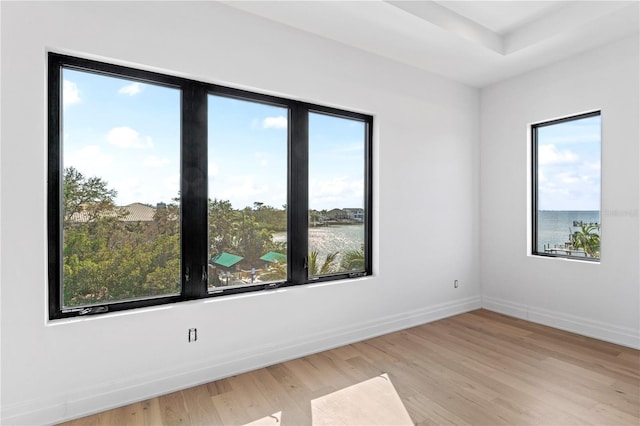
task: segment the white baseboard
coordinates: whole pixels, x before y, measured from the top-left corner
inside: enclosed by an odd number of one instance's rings
[[[212,359],[205,364],[187,366],[180,369],[158,371],[148,374],[135,377],[118,378],[107,385],[102,384],[80,390],[61,392],[45,399],[34,400],[3,407],[2,424],[49,424],[70,420],[154,397],[289,360],[430,322],[481,308],[481,297],[476,296],[427,307],[408,312],[332,329],[316,335],[304,336],[285,342],[281,341],[265,347],[255,347],[239,352],[225,354],[220,358]]]
[[[628,347],[635,349],[640,349],[640,334],[639,330],[593,320],[564,313],[526,305],[492,297],[483,296],[482,307],[489,310],[544,325]]]

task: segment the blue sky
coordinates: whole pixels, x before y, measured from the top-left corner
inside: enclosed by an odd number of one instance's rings
[[[63,69],[63,167],[73,166],[86,176],[99,176],[118,192],[116,204],[123,205],[138,202],[154,205],[159,202],[169,202],[178,195],[180,172],[180,90],[93,74]],[[209,95],[209,197],[232,201],[234,208],[242,208],[260,202],[279,208],[287,202],[287,112],[286,108]],[[321,209],[363,207],[364,179],[364,123],[317,114],[310,114],[310,208]]]
[[[125,205],[134,202],[141,202],[154,205],[159,202],[169,202],[178,195],[180,168],[180,92],[174,89],[144,84],[82,72],[63,69],[63,167],[73,166],[87,177],[98,176],[107,182],[109,187],[118,190],[117,205]]]
[[[318,210],[336,208],[364,208],[364,146],[365,126],[363,122],[311,113],[309,119],[309,208]]]
[[[538,210],[600,210],[601,148],[601,116],[586,118],[538,128]]]

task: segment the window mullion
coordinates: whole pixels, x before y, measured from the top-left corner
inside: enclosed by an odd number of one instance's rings
[[[299,104],[295,104],[290,109],[289,116],[289,143],[288,208],[288,271],[289,281],[293,284],[300,284],[307,281],[308,231],[308,159],[309,155],[308,136],[308,109]]]
[[[48,242],[49,310],[50,314],[59,315],[62,308],[63,292],[62,282],[63,246],[62,196],[63,192],[62,181],[62,167],[61,116],[62,110],[61,106],[62,92],[61,61],[49,55],[48,83],[49,87],[48,110],[48,153],[49,157],[48,166]]]
[[[372,119],[366,119],[365,132],[365,182],[364,202],[365,216],[365,233],[364,238],[365,244],[364,248],[365,262],[365,273],[369,275],[373,274],[372,267],[372,251],[373,244],[372,237],[373,221],[372,217],[373,209],[373,197],[372,184],[373,180],[372,161],[373,154],[372,139],[373,126]]]
[[[537,131],[535,126],[531,126],[531,157],[532,159],[531,180],[532,191],[531,196],[532,218],[532,232],[531,247],[534,254],[538,252],[538,177],[538,150]]]
[[[181,216],[182,238],[181,243],[183,296],[187,298],[197,298],[204,297],[207,292],[207,166],[207,91],[206,86],[193,82],[184,85],[182,95],[181,188]]]

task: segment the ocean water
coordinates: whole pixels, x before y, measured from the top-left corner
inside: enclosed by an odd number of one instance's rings
[[[326,227],[316,227],[309,228],[309,251],[318,251],[320,259],[324,259],[328,253],[339,252],[336,261],[337,265],[341,260],[342,254],[348,251],[359,250],[364,242],[364,225],[358,224],[356,225],[334,225]],[[274,233],[274,241],[286,241],[286,233]]]
[[[545,246],[564,246],[565,242],[570,241],[572,233],[580,229],[579,222],[588,223],[600,223],[601,216],[599,211],[538,211],[538,251],[543,251]],[[351,250],[359,250],[364,240],[364,225],[337,225],[327,227],[309,228],[309,249],[318,251],[321,259],[331,252],[339,251],[338,263],[342,253]],[[274,241],[286,241],[286,233],[274,233]]]
[[[564,246],[565,242],[570,241],[570,236],[576,231],[580,229],[578,222],[601,224],[601,218],[600,211],[546,211],[542,210],[538,212],[538,241],[537,243],[538,251],[543,251],[545,246]]]

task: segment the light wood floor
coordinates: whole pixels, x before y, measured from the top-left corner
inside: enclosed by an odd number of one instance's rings
[[[640,425],[640,352],[635,350],[557,330],[483,310],[479,310],[221,380],[70,422],[65,425],[239,425],[243,424],[324,425],[418,424],[495,425]]]

